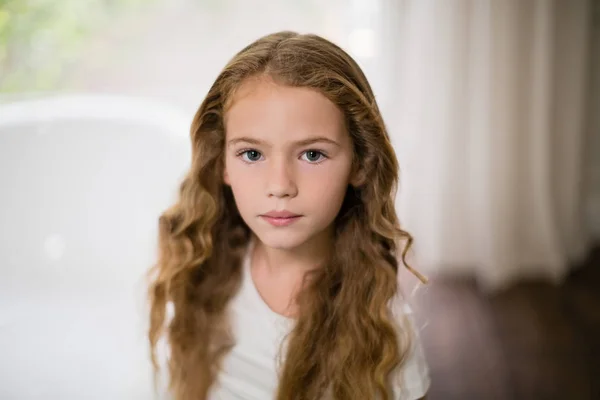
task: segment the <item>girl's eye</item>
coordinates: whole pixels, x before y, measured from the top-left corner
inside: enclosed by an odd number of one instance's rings
[[[260,160],[261,158],[261,153],[256,150],[246,150],[239,153],[240,156],[242,156],[242,159],[247,162],[255,162]]]
[[[322,152],[315,150],[308,150],[303,153],[303,159],[311,163],[317,163],[321,161],[322,162],[326,157]]]

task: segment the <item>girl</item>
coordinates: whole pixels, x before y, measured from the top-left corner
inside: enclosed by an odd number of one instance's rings
[[[302,400],[329,399],[416,399],[424,397],[430,383],[418,338],[399,295],[398,270],[412,240],[399,226],[394,206],[398,165],[370,86],[355,61],[340,48],[318,36],[281,32],[261,38],[238,53],[220,73],[197,112],[191,128],[192,165],[180,188],[178,202],[160,217],[159,257],[150,291],[151,307],[149,336],[154,367],[159,370],[155,352],[158,340],[165,334],[169,347],[169,389],[175,400],[254,399]],[[167,322],[166,304],[173,305],[173,317]]]

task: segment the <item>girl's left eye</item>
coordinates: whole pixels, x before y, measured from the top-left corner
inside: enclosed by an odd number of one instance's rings
[[[306,161],[310,162],[311,163],[318,163],[323,161],[323,159],[328,158],[323,153],[317,150],[308,150],[303,153],[303,154],[302,158]]]

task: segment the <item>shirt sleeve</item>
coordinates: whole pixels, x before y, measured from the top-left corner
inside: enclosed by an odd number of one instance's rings
[[[429,369],[425,357],[420,337],[419,331],[416,325],[412,309],[403,299],[397,298],[392,306],[392,312],[399,329],[408,333],[410,346],[405,361],[392,374],[391,381],[394,400],[416,400],[425,396],[430,386],[430,382]]]

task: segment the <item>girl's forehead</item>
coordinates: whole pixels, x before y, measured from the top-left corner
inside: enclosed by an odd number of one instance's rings
[[[304,133],[327,134],[336,137],[346,134],[344,117],[340,109],[320,92],[310,88],[285,86],[268,79],[252,79],[243,83],[234,94],[230,106],[225,113],[225,125],[228,136],[232,136],[252,134],[285,133],[285,136],[295,136]]]
[[[226,114],[230,115],[232,111],[240,108],[245,110],[249,109],[258,110],[278,105],[287,106],[294,106],[291,111],[295,110],[300,111],[322,111],[322,113],[340,112],[336,106],[319,91],[312,88],[292,86],[281,84],[268,77],[255,77],[247,79],[241,83],[231,96]]]

